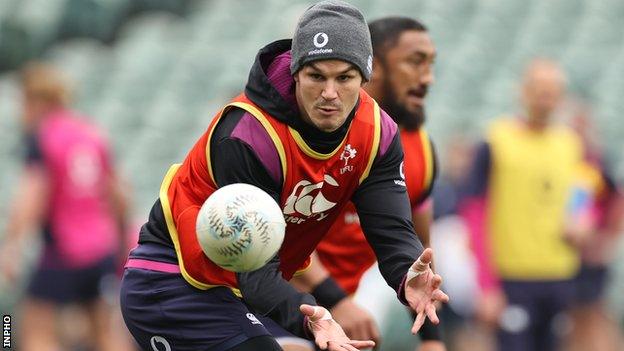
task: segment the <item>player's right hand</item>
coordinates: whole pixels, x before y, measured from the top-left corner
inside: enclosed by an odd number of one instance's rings
[[[377,325],[370,313],[358,305],[350,298],[346,297],[337,303],[330,311],[333,318],[342,328],[348,337],[352,339],[363,340],[373,340],[378,346],[380,343],[380,333]]]
[[[365,348],[370,348],[375,346],[375,342],[371,340],[351,340],[345,333],[341,327],[332,317],[328,310],[323,307],[304,304],[300,306],[300,311],[308,317],[308,327],[310,331],[314,336],[316,345],[322,350],[337,351],[345,351],[343,350],[356,351]]]

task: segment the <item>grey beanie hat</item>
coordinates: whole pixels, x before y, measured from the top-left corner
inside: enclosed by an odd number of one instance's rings
[[[353,6],[342,1],[333,0],[329,1],[323,1],[309,7],[300,18],[294,34],[291,53],[292,59],[290,68],[293,75],[307,63],[318,60],[337,59],[351,63],[359,69],[366,81],[370,80],[373,59],[370,33],[366,22],[361,12]]]

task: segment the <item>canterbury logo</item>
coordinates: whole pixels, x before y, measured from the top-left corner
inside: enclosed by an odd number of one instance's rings
[[[328,211],[337,204],[326,199],[322,192],[322,188],[327,184],[331,186],[338,187],[339,185],[335,179],[328,175],[324,175],[324,181],[314,184],[306,180],[302,180],[295,185],[292,192],[288,197],[283,211],[285,215],[302,215],[308,218],[318,215],[318,222],[328,216],[324,212]],[[295,216],[288,216],[286,221],[294,223],[301,223],[306,220]]]
[[[247,313],[246,316],[251,322],[251,324],[258,325],[263,325],[257,318],[256,316],[251,313]]]

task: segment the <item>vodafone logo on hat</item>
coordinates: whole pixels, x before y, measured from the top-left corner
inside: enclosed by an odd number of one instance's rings
[[[317,49],[310,50],[307,55],[329,54],[333,52],[333,48],[324,48],[328,43],[329,39],[327,34],[323,32],[318,32],[320,33],[315,34],[313,38],[313,43],[316,48]]]
[[[327,45],[329,39],[327,34],[322,32],[318,32],[313,38],[313,42],[316,48],[322,48]]]

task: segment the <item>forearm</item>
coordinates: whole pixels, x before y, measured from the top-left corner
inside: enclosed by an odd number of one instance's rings
[[[388,284],[400,294],[402,283],[409,268],[424,249],[414,231],[414,227],[411,219],[412,213],[404,182],[401,175],[401,165],[403,161],[403,153],[399,138],[395,136],[386,154],[375,162],[369,176],[357,190],[352,200],[356,207],[359,216],[362,229],[378,260],[381,273]]]
[[[237,273],[238,284],[245,302],[258,313],[272,319],[287,330],[296,335],[302,337],[307,337],[304,322],[304,316],[300,313],[299,308],[301,304],[317,305],[311,294],[298,292],[296,289],[283,279],[279,270],[279,260],[276,258],[260,269],[252,272],[242,273]]]

